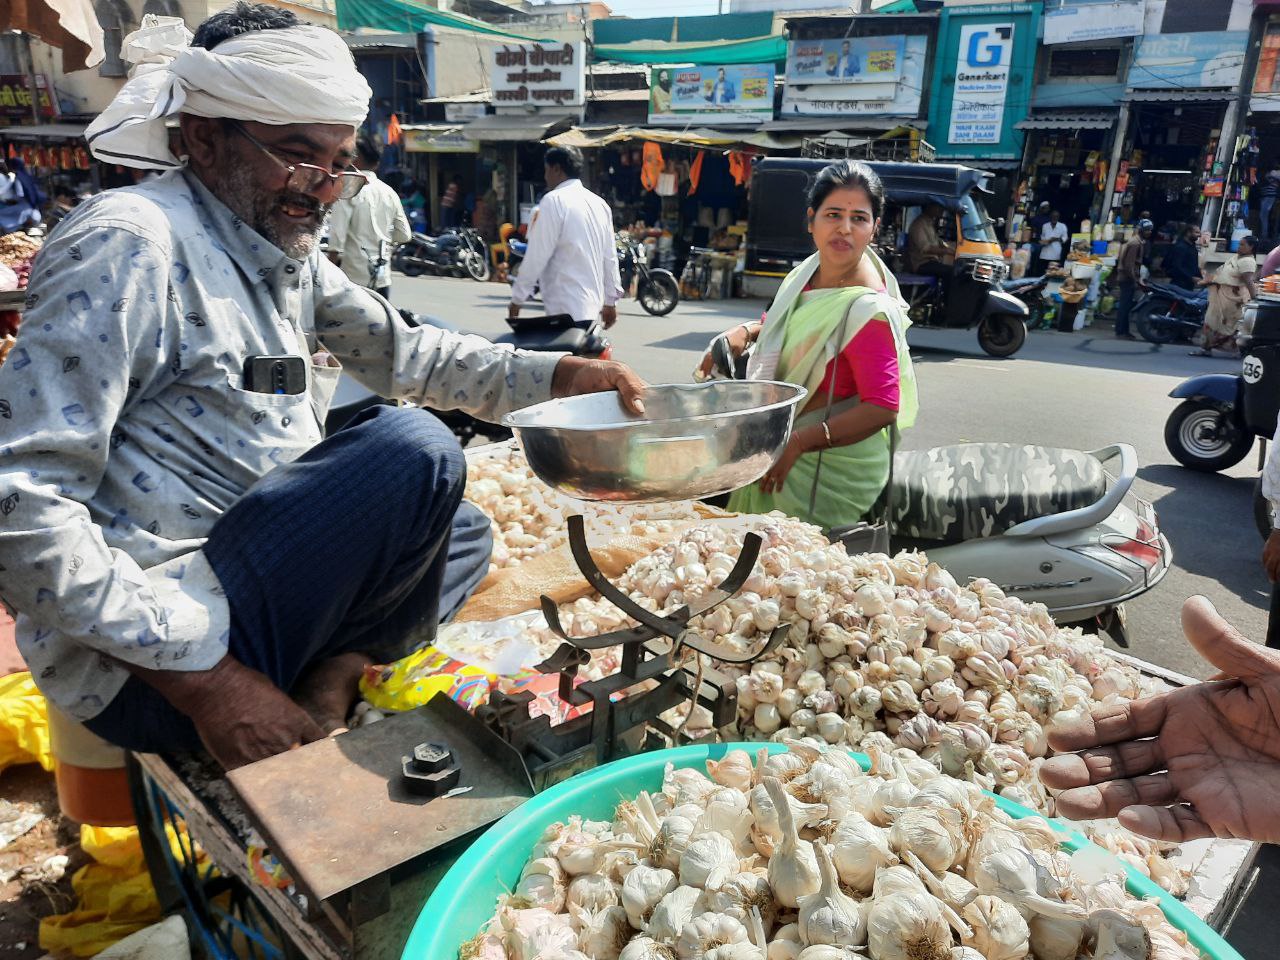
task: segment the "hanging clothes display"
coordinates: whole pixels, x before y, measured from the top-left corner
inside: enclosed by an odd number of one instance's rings
[[[689,175],[690,187],[688,191],[688,195],[694,195],[697,191],[700,180],[705,151],[698,151],[689,171]]]
[[[664,162],[661,149],[657,143],[647,142],[643,148],[643,157],[641,175],[641,182],[645,189],[651,191],[656,190],[660,176],[664,169]]]
[[[728,158],[730,172],[736,185],[741,187],[747,183],[751,174],[751,163],[749,154],[738,151],[731,151]]]

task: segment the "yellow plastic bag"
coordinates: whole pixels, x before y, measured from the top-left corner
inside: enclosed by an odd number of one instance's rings
[[[39,938],[41,948],[52,953],[67,953],[80,957],[91,957],[128,936],[159,921],[163,916],[146,864],[136,827],[120,828],[81,826],[81,846],[95,861],[82,868],[72,878],[73,889],[78,899],[76,908],[65,914],[49,916],[41,920]],[[193,850],[198,863],[205,863],[206,855],[185,836],[181,838],[169,827],[165,827],[174,856],[184,856],[183,849]]]
[[[432,646],[427,646],[391,664],[367,667],[360,682],[360,691],[365,700],[379,710],[406,711],[422,706],[438,692],[443,692],[470,711],[487,701],[490,688],[497,678],[482,669],[458,661]]]
[[[47,771],[53,771],[54,762],[50,744],[46,702],[38,690],[29,671],[0,678],[0,771],[12,765],[38,762]]]

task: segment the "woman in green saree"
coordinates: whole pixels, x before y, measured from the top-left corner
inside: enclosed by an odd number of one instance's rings
[[[858,522],[873,508],[889,477],[890,431],[912,425],[918,406],[915,380],[905,339],[909,319],[895,279],[869,245],[877,232],[884,201],[883,185],[867,164],[840,160],[821,171],[809,192],[808,219],[817,252],[789,274],[762,322],[743,324],[726,334],[735,357],[756,343],[746,372],[749,378],[787,381],[807,387],[809,395],[781,458],[757,484],[735,491],[728,504],[732,511],[758,513],[779,510],[829,529]],[[820,484],[815,483],[821,454]]]

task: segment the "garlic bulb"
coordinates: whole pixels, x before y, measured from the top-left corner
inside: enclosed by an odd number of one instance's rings
[[[513,960],[538,960],[545,957],[564,955],[577,949],[578,938],[568,918],[539,908],[525,910],[505,909],[499,913],[498,919],[504,934],[504,942],[507,950]]]
[[[744,750],[729,751],[721,761],[708,760],[706,764],[710,776],[716,783],[741,790],[748,790],[752,784],[754,771],[750,755]]]
[[[568,909],[578,931],[578,945],[582,952],[595,960],[617,960],[621,950],[631,936],[632,930],[625,911],[616,904],[597,911],[588,910],[570,902]]]
[[[797,955],[796,960],[865,960],[865,955],[851,947],[823,944],[807,946]]]
[[[662,820],[657,836],[647,853],[650,861],[660,866],[673,870],[678,870],[681,858],[690,842],[694,829],[694,823],[687,818],[672,814]]]
[[[678,886],[660,900],[653,910],[644,931],[651,939],[674,944],[685,924],[692,920],[694,909],[703,891],[695,887]]]
[[[619,886],[607,877],[600,874],[585,874],[574,878],[569,885],[567,893],[567,903],[590,910],[597,911],[619,904],[620,900]]]
[[[799,838],[795,821],[787,795],[779,781],[768,776],[763,783],[777,814],[781,835],[768,864],[768,881],[779,903],[788,908],[797,908],[800,897],[817,891],[820,883],[816,858],[811,844]]]
[[[630,941],[619,953],[618,960],[677,960],[674,948],[645,936],[641,936]]]
[[[875,960],[948,960],[952,943],[951,933],[940,903],[927,894],[897,893],[874,899],[867,916],[867,939],[870,956]]]
[[[934,873],[946,872],[961,858],[963,825],[958,811],[951,808],[919,807],[907,807],[894,821],[889,831],[889,844],[895,852],[911,851]]]
[[[1027,920],[1036,914],[1069,919],[1082,917],[1083,911],[1079,906],[1041,896],[1037,891],[1037,868],[1034,860],[1025,849],[1015,848],[998,851],[985,858],[974,872],[974,882],[980,893],[994,896],[1012,903]]]
[[[722,834],[712,833],[692,840],[680,858],[679,877],[681,884],[705,889],[716,890],[739,871],[738,856],[733,842]]]
[[[642,930],[654,908],[663,897],[677,887],[676,875],[670,870],[652,866],[647,863],[641,863],[628,873],[621,886],[620,899],[632,926]]]
[[[974,935],[966,944],[974,947],[988,960],[1022,960],[1028,955],[1030,931],[1026,921],[1013,905],[996,897],[979,896],[964,908],[961,914],[971,927]]]
[[[806,944],[841,944],[855,946],[865,943],[866,927],[861,906],[842,892],[828,846],[820,842],[814,846],[820,878],[820,887],[816,892],[800,897],[798,925],[802,941]]]
[[[1081,919],[1051,917],[1037,914],[1029,920],[1029,947],[1037,960],[1077,960],[1085,934],[1085,921]]]
[[[831,838],[833,860],[841,881],[859,892],[869,893],[872,889],[878,869],[896,863],[897,859],[890,847],[886,831],[874,825],[859,813],[849,812],[842,817]]]
[[[718,946],[749,942],[748,932],[744,924],[732,917],[710,913],[704,913],[688,921],[683,927],[675,945],[677,956],[682,960],[700,960],[709,951]]]

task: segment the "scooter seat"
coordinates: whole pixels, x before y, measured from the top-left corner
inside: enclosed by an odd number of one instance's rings
[[[494,338],[495,343],[508,344],[518,349],[539,352],[565,352],[576,353],[584,348],[588,335],[586,330],[577,326],[553,328],[531,328],[522,326],[519,331]]]
[[[901,451],[895,457],[893,482],[895,534],[905,538],[945,544],[998,535],[1021,522],[1090,505],[1106,494],[1107,478],[1100,461],[1086,453],[1074,450],[1002,443],[972,443],[915,451]]]

